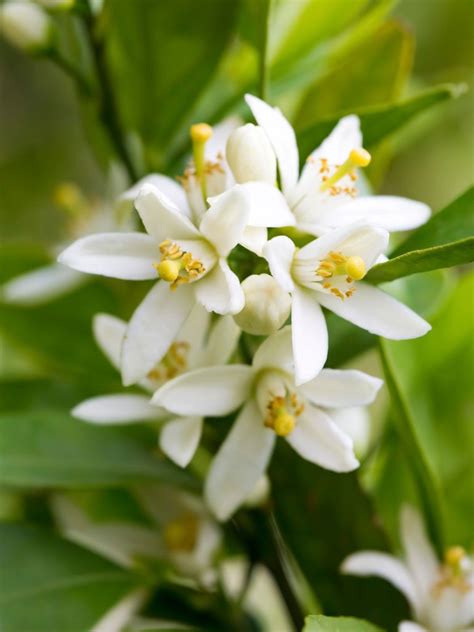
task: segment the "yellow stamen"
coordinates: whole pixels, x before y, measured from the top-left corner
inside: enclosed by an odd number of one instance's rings
[[[267,407],[268,411],[264,421],[265,427],[270,428],[279,436],[285,437],[289,435],[295,428],[297,416],[300,416],[304,409],[304,404],[298,400],[296,393],[289,391],[283,396],[274,396],[269,402]]]
[[[462,561],[466,555],[464,548],[460,546],[454,546],[447,549],[445,553],[445,561],[447,565],[454,569],[458,569]]]
[[[205,170],[206,166],[205,155],[205,147],[206,143],[212,135],[212,127],[205,123],[191,125],[190,131],[193,147],[193,155],[196,174],[200,181],[203,198],[205,202],[207,197],[206,190],[206,185]]]
[[[171,283],[171,289],[174,290],[181,284],[195,280],[207,270],[199,259],[194,259],[192,253],[183,251],[178,244],[168,239],[160,243],[160,251],[162,256],[160,262],[153,264],[161,279]]]
[[[323,178],[323,182],[320,188],[321,193],[322,192],[329,190],[330,192],[333,187],[340,179],[349,174],[353,180],[355,174],[353,174],[354,169],[358,167],[365,167],[370,163],[371,157],[368,151],[362,148],[354,148],[349,154],[349,156],[345,162],[336,169],[332,176]],[[352,188],[346,188],[342,191],[352,195]],[[339,189],[334,188],[332,192],[335,193],[339,192]]]

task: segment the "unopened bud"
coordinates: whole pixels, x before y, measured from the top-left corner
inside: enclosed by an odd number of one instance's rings
[[[51,46],[53,35],[53,28],[51,20],[47,14],[38,6],[28,1],[11,0],[0,6],[0,33],[13,45],[22,50],[32,53],[38,53],[46,50]]]
[[[243,331],[255,335],[268,335],[278,330],[285,322],[290,315],[291,301],[289,296],[269,274],[250,275],[242,284],[245,297],[245,306],[241,312],[234,317],[235,322]]]
[[[251,181],[262,181],[274,185],[276,181],[276,157],[269,140],[261,127],[249,123],[236,129],[229,137],[226,148],[226,158],[235,178],[238,183],[243,183]]]

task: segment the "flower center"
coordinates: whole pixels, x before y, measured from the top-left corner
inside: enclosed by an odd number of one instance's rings
[[[265,427],[270,428],[279,436],[285,437],[289,435],[295,428],[297,417],[300,416],[304,409],[304,404],[298,400],[296,393],[287,389],[284,396],[273,396],[269,401],[267,405],[267,413],[264,422]]]
[[[322,281],[323,288],[327,290],[339,298],[343,299],[348,298],[354,293],[355,289],[351,284],[355,281],[361,280],[366,275],[366,269],[364,260],[359,256],[351,256],[347,257],[340,252],[330,251],[326,258],[320,261],[314,271],[318,281]],[[347,290],[343,291],[338,287],[334,287],[330,280],[331,278],[345,275],[345,282],[351,286]]]
[[[186,361],[190,346],[188,342],[182,341],[175,341],[170,347],[167,353],[158,365],[147,374],[148,379],[159,381],[166,381],[172,379],[182,372],[186,370],[188,362]]]
[[[199,522],[197,516],[190,512],[184,514],[175,520],[169,522],[165,527],[163,531],[163,536],[166,548],[170,551],[176,553],[191,553],[194,549],[197,542],[199,527]]]
[[[194,259],[192,253],[183,251],[177,243],[167,239],[160,244],[161,259],[159,263],[155,263],[154,266],[162,280],[171,283],[170,288],[174,291],[179,285],[194,281],[206,271],[202,262],[198,259]]]
[[[453,546],[446,550],[444,558],[444,564],[441,566],[439,579],[434,585],[432,589],[434,595],[439,597],[445,588],[453,588],[463,594],[467,593],[473,589],[473,583],[469,580],[469,576],[471,569],[471,563],[464,549],[459,546]]]
[[[358,178],[354,170],[358,167],[365,167],[370,163],[371,159],[369,152],[362,148],[356,148],[350,151],[348,158],[342,165],[335,165],[335,171],[330,175],[330,168],[327,159],[321,158],[321,162],[320,173],[322,177],[322,183],[320,187],[321,192],[327,191],[333,196],[341,193],[345,193],[354,197],[357,192],[354,186],[338,186],[336,185],[343,177],[348,175],[353,182]]]

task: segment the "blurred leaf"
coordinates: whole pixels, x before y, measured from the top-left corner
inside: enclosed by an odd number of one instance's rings
[[[97,427],[74,419],[67,412],[53,411],[30,411],[32,412],[1,413],[0,418],[0,477],[4,484],[25,487],[81,488],[103,486],[116,486],[143,481],[157,481],[188,485],[191,479],[188,475],[167,461],[151,454],[154,443],[154,434],[143,427]]]
[[[424,91],[416,96],[394,104],[379,106],[373,106],[369,108],[352,110],[342,112],[336,117],[318,122],[298,132],[298,145],[300,149],[300,155],[304,157],[310,154],[326,137],[332,130],[343,115],[351,113],[355,113],[360,117],[365,146],[371,147],[377,144],[402,127],[411,119],[439,103],[459,96],[464,90],[463,86],[449,85],[444,85]]]
[[[305,618],[305,625],[302,632],[382,632],[382,629],[366,621],[349,617],[328,617],[321,615],[311,615]]]
[[[408,615],[408,608],[403,598],[390,584],[371,578],[360,582],[357,577],[345,576],[340,573],[340,565],[346,556],[358,550],[371,549],[387,550],[387,542],[371,503],[361,488],[355,473],[341,474],[324,470],[304,460],[285,443],[280,442],[270,468],[275,516],[284,541],[296,559],[324,612],[330,615],[353,615],[367,618],[391,630],[395,630],[397,623]]]
[[[346,60],[344,66],[314,84],[305,96],[303,101],[295,118],[295,126],[300,129],[336,112],[360,109],[376,103],[378,107],[399,98],[411,69],[414,45],[413,37],[410,30],[399,22],[393,20],[385,23],[372,37],[370,47],[365,42],[352,57]],[[370,67],[370,74],[366,71]]]
[[[74,632],[90,630],[101,617],[122,598],[137,586],[137,578],[100,557],[45,530],[20,524],[0,525],[0,582],[2,589],[0,600],[0,613],[2,632],[42,632],[49,631]]]
[[[116,94],[126,128],[140,134],[153,164],[159,164],[165,152],[164,147],[178,134],[187,114],[194,105],[210,80],[228,43],[237,19],[240,2],[217,2],[213,0],[203,0],[196,6],[187,0],[176,0],[169,2],[115,0],[109,5],[108,48],[110,65],[114,80]]]
[[[409,275],[468,263],[474,261],[474,186],[443,210],[436,214],[425,224],[416,231],[400,246],[393,252],[390,261],[378,265],[371,269],[366,280],[377,282],[385,282]]]

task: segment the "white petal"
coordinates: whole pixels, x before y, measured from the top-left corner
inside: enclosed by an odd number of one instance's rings
[[[391,555],[385,553],[374,551],[366,551],[357,553],[351,555],[345,559],[341,567],[341,573],[363,576],[376,576],[387,580],[399,590],[403,593],[413,608],[416,608],[416,589],[412,579],[406,566],[396,558]]]
[[[295,218],[289,207],[285,198],[276,186],[261,182],[250,182],[240,185],[236,185],[242,194],[244,203],[249,211],[248,223],[250,226],[263,227],[274,227],[293,226],[295,223]]]
[[[248,365],[230,365],[229,366],[209,367],[195,370],[184,374],[168,382],[157,391],[151,401],[155,404],[161,406],[173,413],[180,415],[218,416],[226,415],[235,410],[243,403],[248,396],[253,378],[253,371]]]
[[[205,276],[197,281],[194,285],[196,296],[196,300],[208,310],[224,315],[238,313],[243,309],[245,302],[245,297],[238,278],[230,268],[224,259],[220,259],[210,272]]]
[[[401,531],[401,539],[406,558],[407,565],[420,592],[420,598],[428,595],[438,573],[439,565],[435,552],[429,540],[421,517],[417,509],[411,506],[406,505],[402,508],[400,521]]]
[[[118,601],[112,608],[107,611],[95,625],[91,628],[90,632],[121,632],[140,610],[148,597],[148,590],[144,588],[137,588]]]
[[[86,421],[98,424],[119,424],[128,423],[160,418],[160,412],[156,407],[151,405],[148,397],[139,395],[127,394],[117,394],[96,397],[86,400],[75,407],[72,411],[72,415],[77,418]]]
[[[135,206],[147,231],[155,240],[158,244],[167,239],[171,239],[176,240],[180,239],[189,240],[199,238],[199,232],[181,210],[163,193],[157,188],[151,184],[147,184],[142,187],[138,196],[135,202]]]
[[[234,352],[241,332],[239,328],[231,316],[224,316],[218,318],[211,328],[208,339],[197,359],[197,365],[201,367],[226,364]]]
[[[96,342],[101,350],[115,368],[120,371],[120,362],[122,345],[127,327],[126,322],[114,316],[103,313],[99,313],[94,316],[93,321],[93,332]]]
[[[261,416],[254,401],[252,400],[246,404],[219,450],[212,463],[205,485],[205,498],[211,509],[219,520],[227,520],[252,492],[267,466],[271,455],[276,436],[274,432],[264,427]]]
[[[299,165],[299,160],[298,151],[295,134],[293,128],[278,108],[274,108],[269,105],[260,99],[251,95],[247,94],[245,98],[256,120],[266,133],[272,145],[278,160],[279,170],[283,191],[287,196],[296,185],[298,179]]]
[[[319,305],[314,292],[296,286],[293,296],[291,317],[292,327],[292,340],[295,369],[295,382],[299,385],[313,379],[321,370],[326,362],[328,351],[328,336],[327,327],[324,315]]]
[[[381,290],[366,283],[355,283],[356,291],[349,299],[343,300],[330,294],[318,293],[318,301],[325,307],[343,318],[372,333],[386,338],[395,340],[417,338],[427,333],[432,328],[428,323],[409,308]]]
[[[211,320],[211,315],[200,304],[196,303],[176,336],[175,342],[183,342],[188,345],[187,356],[187,361],[186,370],[197,367],[208,332]]]
[[[260,256],[262,256],[263,249],[267,241],[268,235],[267,229],[261,227],[247,226],[244,230],[243,234],[240,240],[240,244],[248,250]]]
[[[326,158],[331,164],[341,164],[348,158],[349,154],[352,149],[362,147],[362,137],[359,118],[355,115],[350,115],[341,119],[329,135],[318,148],[311,153],[311,157],[315,158],[320,157]]]
[[[430,208],[426,204],[400,197],[390,196],[369,196],[365,197],[359,197],[345,204],[335,206],[322,214],[319,218],[320,222],[334,228],[346,225],[356,221],[363,220],[392,232],[414,229],[423,224],[428,220],[431,214]]]
[[[398,628],[398,632],[428,632],[430,631],[426,628],[416,623],[409,621],[404,621],[399,624]]]
[[[221,256],[226,257],[229,253],[239,242],[248,223],[249,211],[245,194],[240,190],[240,185],[236,185],[229,190],[216,197],[209,198],[210,207],[204,215],[200,225],[200,230],[203,236],[210,241]]]
[[[52,300],[77,288],[87,281],[87,276],[79,272],[58,264],[54,264],[41,267],[13,278],[0,288],[0,295],[2,300],[7,303],[25,306],[32,305],[39,305]]]
[[[356,456],[360,458],[365,457],[367,453],[370,444],[371,434],[370,417],[366,407],[358,407],[336,408],[328,408],[327,412],[333,421],[343,433],[347,435],[352,439]]]
[[[233,131],[243,124],[243,122],[239,116],[229,116],[218,124],[213,126],[213,132],[211,138],[207,141],[205,149],[206,155],[206,159],[214,161],[220,157],[225,156],[226,145],[229,137]]]
[[[301,390],[310,401],[319,406],[336,408],[340,407],[357,406],[366,405],[374,401],[378,391],[383,384],[383,381],[357,370],[343,370],[323,369],[316,378],[301,386]]]
[[[357,468],[359,464],[354,454],[352,440],[338,428],[328,415],[321,410],[308,405],[297,421],[295,429],[285,438],[301,457],[324,468],[337,472],[348,472]]]
[[[268,262],[271,274],[281,286],[285,290],[289,292],[293,291],[294,285],[291,275],[291,268],[296,248],[292,240],[285,236],[278,236],[267,242],[263,249],[263,256]]]
[[[159,443],[162,450],[168,457],[181,467],[186,467],[192,459],[198,446],[202,431],[202,417],[183,417],[174,419],[165,424],[161,431]]]
[[[190,286],[183,285],[173,292],[166,282],[158,282],[149,292],[135,311],[129,323],[123,344],[121,361],[123,382],[125,386],[133,384],[142,379],[162,358],[166,353],[192,308],[194,303],[194,296]]]
[[[176,207],[182,212],[189,217],[190,212],[185,191],[175,180],[162,174],[151,174],[142,178],[138,181],[129,189],[119,196],[118,203],[120,206],[125,205],[132,207],[136,198],[145,184],[149,184],[160,190],[172,203]]]
[[[88,273],[129,280],[143,280],[156,278],[156,271],[152,264],[159,259],[159,250],[155,240],[148,235],[136,232],[138,233],[101,233],[87,236],[76,241],[62,252],[58,258],[59,262],[76,270]]]
[[[260,346],[256,352],[253,359],[253,367],[256,372],[266,368],[274,368],[279,369],[289,374],[293,374],[294,370],[294,364],[292,348],[292,338],[291,327],[287,326],[267,338]]]

